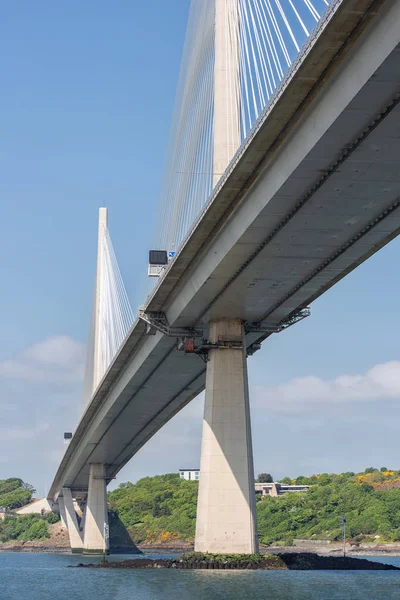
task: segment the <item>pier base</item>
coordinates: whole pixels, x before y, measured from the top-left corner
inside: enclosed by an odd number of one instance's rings
[[[68,528],[67,524],[67,520],[65,508],[64,499],[60,497],[58,500],[58,504],[60,517],[61,521],[61,526],[64,530]]]

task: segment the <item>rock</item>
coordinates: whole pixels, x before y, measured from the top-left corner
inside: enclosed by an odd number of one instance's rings
[[[323,556],[312,553],[283,553],[278,555],[290,570],[400,570],[400,568],[390,565],[364,559],[350,557],[336,556]]]
[[[262,560],[257,559],[252,562],[238,561],[227,562],[207,561],[193,562],[193,560],[159,559],[130,559],[118,562],[100,562],[96,564],[78,564],[77,568],[109,568],[116,569],[159,568],[186,569],[223,569],[254,570],[258,569],[265,570],[388,570],[400,570],[400,568],[395,566],[357,558],[333,556],[323,556],[305,551],[304,553],[283,553],[273,556],[264,556]]]

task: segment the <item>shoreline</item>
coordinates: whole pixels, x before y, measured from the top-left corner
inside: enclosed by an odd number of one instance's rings
[[[276,555],[283,554],[308,554],[319,555],[325,557],[338,558],[342,557],[343,551],[341,547],[337,547],[333,548],[328,546],[315,547],[293,546],[286,547],[282,546],[272,546],[270,547],[262,547],[259,553]],[[70,548],[65,546],[59,546],[32,544],[25,543],[23,544],[0,544],[0,553],[30,553],[61,554],[79,556],[79,554],[72,554]],[[393,545],[386,548],[383,545],[370,547],[346,548],[346,556],[351,557],[376,556],[400,556],[400,544],[393,547]],[[193,546],[184,545],[180,546],[175,546],[139,545],[138,548],[142,554],[146,555],[159,554],[175,554],[179,555],[189,551],[193,551]],[[133,548],[126,547],[111,548],[110,555],[139,555]]]

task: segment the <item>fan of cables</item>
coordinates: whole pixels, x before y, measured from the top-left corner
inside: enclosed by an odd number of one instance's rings
[[[158,215],[152,247],[176,251],[209,198],[217,181],[260,115],[267,107],[275,91],[328,5],[328,0],[192,0],[190,11],[169,141]],[[226,118],[226,152],[221,171],[219,157],[214,156],[216,150],[214,134],[216,118]],[[223,22],[217,25],[225,38],[219,40],[216,29],[217,14],[223,10]],[[225,80],[217,79],[216,68],[223,71]]]

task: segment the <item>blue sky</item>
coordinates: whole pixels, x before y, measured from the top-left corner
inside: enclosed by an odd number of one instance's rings
[[[187,17],[189,0],[154,0],[150,3],[121,0],[115,6],[103,0],[61,3],[20,1],[3,5],[0,29],[0,187],[2,226],[0,241],[1,288],[0,303],[0,477],[19,476],[35,485],[41,494],[50,482],[63,450],[62,433],[76,426],[80,403],[82,361],[88,331],[95,266],[98,206],[108,206],[110,230],[118,260],[134,310],[143,299],[147,258],[157,205]],[[400,244],[397,239],[312,305],[312,317],[283,333],[272,337],[249,362],[252,391],[254,443],[256,471],[270,471],[279,476],[330,470],[357,470],[373,464],[398,468],[397,434],[400,424],[398,405],[400,387],[398,305],[399,292],[398,261]],[[177,416],[131,461],[118,478],[118,482],[150,474],[179,469],[183,451],[191,466],[199,461],[202,406],[200,397]],[[301,405],[290,400],[296,389]]]

